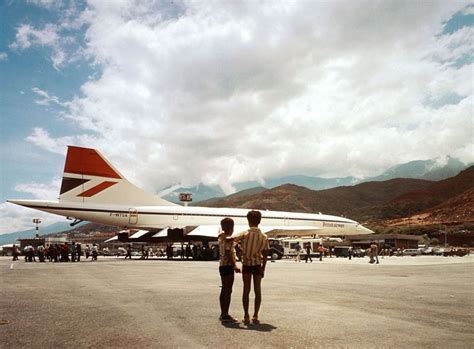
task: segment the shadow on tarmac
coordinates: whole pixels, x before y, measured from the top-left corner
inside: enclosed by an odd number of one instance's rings
[[[223,326],[227,328],[245,330],[250,330],[262,332],[270,332],[275,329],[277,329],[277,327],[273,326],[274,325],[264,323],[256,324],[243,325],[243,324],[238,322],[236,323],[222,323]]]

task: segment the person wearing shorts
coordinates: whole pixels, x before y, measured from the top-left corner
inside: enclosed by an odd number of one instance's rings
[[[222,231],[219,235],[218,239],[219,245],[220,260],[219,267],[219,271],[221,278],[222,286],[219,299],[220,301],[221,314],[219,318],[221,322],[233,322],[237,321],[229,314],[229,309],[231,301],[231,297],[234,280],[234,272],[240,273],[240,269],[236,265],[234,242],[231,238],[234,227],[234,221],[230,218],[224,218],[221,222],[221,227]]]
[[[251,288],[252,277],[253,279],[255,297],[254,310],[252,321],[255,324],[260,323],[258,315],[261,304],[261,281],[264,276],[267,259],[267,255],[269,248],[269,244],[267,236],[258,228],[262,217],[259,211],[253,210],[247,213],[247,218],[250,228],[234,236],[234,241],[240,241],[241,245],[242,255],[243,298],[244,318],[243,322],[246,326],[250,323],[249,308],[249,296]]]

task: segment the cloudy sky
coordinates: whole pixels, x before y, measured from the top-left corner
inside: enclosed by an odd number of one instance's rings
[[[463,1],[131,1],[4,0],[0,6],[1,171],[0,234],[30,228],[32,216],[41,217],[48,224],[61,219],[4,203],[7,198],[55,199],[58,193],[67,144],[98,148],[131,182],[154,192],[171,185],[217,184],[228,193],[232,192],[234,183],[279,175],[300,174],[328,177],[377,175],[391,166],[413,160],[452,156],[467,162],[474,160],[473,135],[473,60],[474,4]]]

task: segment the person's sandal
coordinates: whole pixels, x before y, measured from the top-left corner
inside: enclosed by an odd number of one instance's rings
[[[229,322],[233,323],[237,322],[237,319],[236,319],[230,315],[228,315],[227,319],[226,317],[227,322]]]
[[[233,323],[237,321],[236,319],[229,315],[225,315],[227,316],[222,316],[218,319],[223,323]]]
[[[250,318],[246,316],[247,317],[244,317],[243,321],[242,321],[244,325],[249,325],[250,323]]]
[[[257,317],[253,317],[252,319],[252,323],[255,324],[260,324],[260,322]]]

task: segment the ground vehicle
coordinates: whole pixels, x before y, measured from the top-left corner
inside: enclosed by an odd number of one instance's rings
[[[426,247],[422,249],[421,250],[422,255],[433,255],[433,248],[431,247]]]
[[[443,256],[447,257],[448,256],[458,256],[462,257],[468,254],[468,249],[460,248],[452,248],[447,250],[446,249],[443,253]]]
[[[270,248],[268,252],[268,256],[272,259],[281,259],[284,255],[284,249],[281,238],[269,238],[269,244]]]
[[[446,250],[445,248],[438,247],[434,247],[432,251],[432,254],[438,256],[442,256]]]
[[[349,257],[349,251],[350,253],[354,252],[351,250],[354,249],[350,246],[335,246],[334,249],[334,255],[337,257]]]
[[[418,249],[405,249],[402,251],[402,255],[405,256],[416,256],[421,255],[421,251]]]
[[[182,253],[182,249],[185,247],[180,243],[173,243],[172,245],[173,257],[180,257]]]
[[[352,256],[355,257],[364,257],[366,255],[365,250],[364,250],[360,248],[353,248],[352,252]]]
[[[300,256],[304,259],[306,255],[306,247],[309,243],[311,249],[310,256],[313,257],[319,257],[319,253],[318,249],[322,242],[322,238],[285,238],[280,240],[283,246],[283,250],[284,256],[289,257],[295,257],[297,254],[295,247],[298,242],[301,248],[300,252]]]

